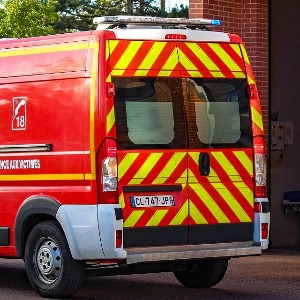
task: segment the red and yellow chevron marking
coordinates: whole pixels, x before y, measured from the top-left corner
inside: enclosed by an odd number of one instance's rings
[[[241,51],[238,44],[218,43],[167,42],[115,40],[109,40],[110,55],[106,58],[109,62],[111,70],[111,75],[116,76],[169,76],[188,77],[245,78],[245,68]]]
[[[261,107],[259,99],[251,99],[250,104],[251,109],[252,127],[253,135],[255,136],[260,135],[264,135],[263,122]],[[242,54],[245,62],[246,71],[248,84],[256,84],[254,74],[246,51],[244,45],[241,45]]]
[[[226,150],[222,151],[209,151],[211,156],[211,171],[210,176],[200,178],[198,163],[199,152],[190,152],[187,157],[186,152],[175,152],[171,151],[163,152],[132,152],[120,151],[118,158],[119,164],[118,170],[120,193],[120,201],[124,214],[124,227],[162,226],[190,224],[205,224],[253,222],[253,193],[252,180],[253,174],[252,149],[241,151]],[[246,71],[248,83],[255,82],[252,70],[244,47],[237,44],[217,43],[208,43],[136,41],[110,40],[106,63],[112,71],[107,76],[160,76],[226,78],[246,78]],[[177,197],[177,206],[169,208],[131,208],[129,196],[123,193],[122,187],[129,185],[155,186],[165,184],[181,184],[183,189]],[[251,101],[251,111],[254,132],[259,133],[263,131],[261,110],[258,102]],[[108,110],[107,127],[107,132],[111,131],[114,126],[114,117],[113,106]],[[188,159],[188,169],[186,164]]]
[[[171,225],[184,225],[188,224],[188,193],[186,184],[187,176],[186,162],[187,156],[186,151],[178,152],[171,151],[161,152],[134,152],[120,151],[118,158],[118,175],[120,191],[119,195],[120,203],[123,209],[124,227],[164,226]],[[176,206],[165,208],[149,208],[145,209],[137,208],[132,208],[130,203],[129,196],[123,193],[123,187],[128,185],[142,186],[169,185],[182,185],[182,191],[174,193]]]
[[[210,175],[206,177],[200,177],[198,163],[199,152],[189,152],[189,160],[188,171],[190,211],[190,224],[207,224],[226,223],[249,222],[253,221],[253,190],[252,186],[253,166],[251,157],[252,153],[251,149],[243,151],[238,150],[210,151],[210,160],[211,166]]]
[[[260,135],[264,135],[263,122],[263,120],[260,102],[257,98],[257,100],[251,100],[250,103],[251,112],[252,126],[253,135],[256,136]]]
[[[219,78],[245,78],[245,69],[241,52],[238,44],[202,43],[193,43],[189,42],[185,43],[179,43],[178,46],[179,60],[182,67],[181,77],[205,77],[210,78],[214,77]]]
[[[186,152],[162,152],[146,153],[121,151],[119,158],[119,169],[120,201],[124,214],[124,227],[131,227],[181,225],[229,223],[253,222],[253,194],[252,179],[253,173],[252,150],[242,150],[211,151],[211,171],[208,177],[200,176],[198,164],[199,151],[188,152],[188,169],[186,169]],[[141,186],[152,186],[156,184],[181,184],[183,189],[176,197],[176,207],[160,208],[131,208],[129,196],[123,193],[122,187],[128,185]],[[187,175],[189,184],[186,183]]]
[[[106,60],[106,67],[109,71],[107,81],[109,82],[112,76],[144,76],[193,77],[220,78],[247,78],[248,84],[254,84],[255,80],[248,56],[243,45],[227,43],[206,43],[184,42],[169,42],[114,40],[107,41]],[[254,135],[263,135],[263,120],[260,105],[253,103],[251,106],[251,112],[253,123],[253,131]],[[107,135],[115,132],[113,119],[115,114],[111,106],[107,113]]]
[[[115,137],[116,135],[116,131],[115,116],[114,103],[113,99],[106,99],[106,115],[107,113],[106,122],[106,136],[109,137]]]
[[[111,40],[109,43],[110,55],[107,59],[109,60],[111,70],[111,75],[116,76],[179,76],[179,66],[176,43],[172,42],[132,41],[122,40]]]

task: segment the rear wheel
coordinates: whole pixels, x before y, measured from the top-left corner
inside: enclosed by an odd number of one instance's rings
[[[221,259],[219,260],[207,260],[199,261],[196,268],[191,270],[185,271],[175,271],[174,274],[178,281],[183,285],[190,288],[208,288],[213,286],[217,284],[221,281],[225,274],[227,269],[228,263],[228,259]]]
[[[38,293],[43,297],[47,297],[51,298],[58,297],[67,297],[72,295],[79,287],[83,279],[85,271],[84,268],[85,266],[83,262],[73,260],[65,237],[58,223],[52,220],[40,223],[33,228],[28,237],[25,249],[25,265],[28,278],[31,284]]]

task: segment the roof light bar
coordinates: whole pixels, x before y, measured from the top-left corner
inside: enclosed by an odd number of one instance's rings
[[[142,25],[140,24],[151,25],[149,24],[156,25],[184,25],[188,26],[207,25],[219,26],[221,24],[220,20],[207,19],[201,18],[190,19],[184,18],[165,18],[161,17],[139,16],[135,16],[121,15],[119,16],[110,16],[96,17],[92,20],[94,24],[137,24]]]

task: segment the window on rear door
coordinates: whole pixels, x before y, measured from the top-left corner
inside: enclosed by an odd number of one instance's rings
[[[245,80],[239,79],[215,79],[189,78],[184,80],[184,94],[188,126],[189,144],[189,148],[239,147],[251,147],[252,141],[249,105],[247,94],[247,84]]]
[[[184,114],[181,79],[171,78],[140,78],[136,77],[130,78],[121,78],[115,77],[113,80],[116,92],[115,99],[115,110],[117,134],[117,143],[118,149],[139,149],[186,148],[186,138],[184,120]]]

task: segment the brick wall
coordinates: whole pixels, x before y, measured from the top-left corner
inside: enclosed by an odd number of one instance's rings
[[[268,122],[268,51],[268,0],[189,0],[189,9],[189,18],[202,18],[217,19],[221,20],[222,27],[215,28],[217,29],[215,30],[235,33],[241,36],[245,45],[251,62],[258,87],[260,97],[262,104],[264,122],[264,126],[266,134],[266,140],[267,142]]]

